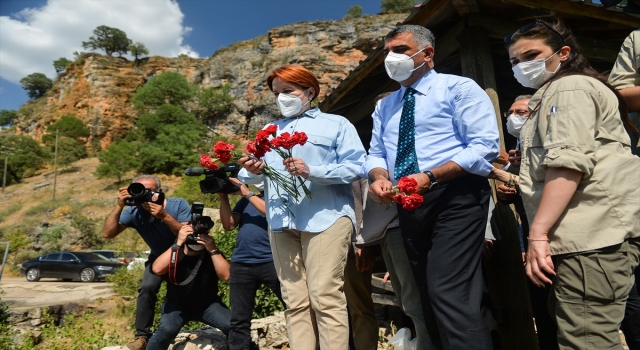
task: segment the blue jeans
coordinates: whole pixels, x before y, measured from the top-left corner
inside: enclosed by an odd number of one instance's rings
[[[417,349],[431,350],[435,348],[428,333],[423,315],[420,292],[416,284],[406,252],[399,227],[388,229],[384,240],[381,244],[385,264],[389,272],[392,285],[399,303],[404,313],[412,319],[416,331],[417,343]]]
[[[147,350],[167,350],[184,325],[190,321],[199,321],[216,328],[220,329],[225,335],[229,333],[231,312],[223,302],[218,298],[218,299],[205,308],[194,310],[186,310],[175,303],[168,301],[163,305],[160,325],[149,341],[147,346]],[[192,303],[197,307],[197,300]]]

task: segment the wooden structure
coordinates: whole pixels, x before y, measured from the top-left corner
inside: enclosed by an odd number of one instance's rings
[[[501,116],[501,111],[507,110],[516,96],[535,92],[521,86],[513,76],[503,38],[510,33],[537,18],[560,18],[571,28],[577,37],[583,53],[597,70],[604,72],[611,69],[619,51],[622,42],[631,31],[640,27],[640,18],[600,7],[589,0],[574,2],[567,0],[428,0],[414,8],[403,23],[421,25],[430,29],[436,36],[434,64],[437,72],[471,77],[484,89],[492,100],[501,132],[505,122]],[[509,208],[499,204],[494,214],[497,220],[502,240],[496,242],[496,254],[486,267],[491,298],[498,310],[497,317],[503,349],[538,349],[532,319],[526,279],[521,259],[515,219]],[[364,144],[368,147],[371,138],[372,122],[370,117],[374,107],[374,99],[378,94],[399,89],[399,84],[388,78],[384,68],[383,42],[381,37],[380,46],[374,51],[336,87],[328,95],[320,105],[322,111],[345,116],[355,125]],[[516,139],[502,132],[501,145],[510,150]]]

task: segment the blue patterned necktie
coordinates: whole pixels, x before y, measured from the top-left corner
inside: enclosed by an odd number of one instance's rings
[[[415,99],[414,95],[416,90],[410,87],[405,90],[404,101],[399,128],[399,132],[397,146],[397,150],[394,173],[394,178],[398,180],[403,177],[420,172],[418,165],[415,147]]]

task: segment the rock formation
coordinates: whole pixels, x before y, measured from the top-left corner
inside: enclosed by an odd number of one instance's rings
[[[230,113],[224,117],[206,123],[218,133],[229,137],[246,135],[250,130],[261,128],[265,124],[279,117],[273,96],[266,86],[265,80],[270,70],[286,64],[300,64],[312,70],[321,82],[320,100],[325,96],[380,43],[385,34],[406,15],[378,15],[334,21],[321,21],[290,24],[270,30],[267,35],[234,44],[219,50],[208,59],[196,59],[187,57],[169,58],[155,56],[142,59],[137,64],[124,58],[112,57],[91,53],[82,54],[56,81],[54,86],[45,97],[29,102],[22,107],[16,124],[18,133],[30,135],[39,141],[47,126],[65,115],[73,115],[83,120],[93,133],[90,139],[98,138],[104,148],[117,137],[123,137],[134,125],[137,115],[130,100],[135,91],[153,77],[165,71],[175,71],[184,75],[190,83],[203,88],[230,85],[234,102]]]

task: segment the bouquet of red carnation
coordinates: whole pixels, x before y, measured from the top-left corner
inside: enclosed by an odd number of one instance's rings
[[[412,211],[420,207],[423,201],[423,197],[417,193],[418,185],[416,180],[408,177],[404,177],[398,181],[398,185],[393,188],[397,194],[393,198],[394,201],[402,206],[404,210]]]
[[[244,150],[254,158],[259,159],[263,157],[267,152],[274,151],[284,159],[292,157],[291,149],[297,145],[304,145],[307,140],[307,135],[303,132],[294,132],[292,136],[289,132],[285,132],[278,136],[275,135],[278,129],[276,125],[270,124],[264,129],[258,132],[254,140],[249,142]],[[292,176],[286,173],[283,173],[266,164],[262,171],[264,175],[277,184],[277,188],[281,188],[297,201],[300,197],[299,187],[301,187],[306,197],[311,198],[309,190],[305,184],[303,178],[299,176]]]
[[[217,170],[221,167],[217,163],[218,161],[224,164],[228,164],[230,162],[238,159],[240,155],[233,151],[235,147],[235,145],[222,141],[219,141],[212,147],[215,155],[214,159],[210,155],[204,154],[201,155],[200,161],[200,165],[210,170]]]

